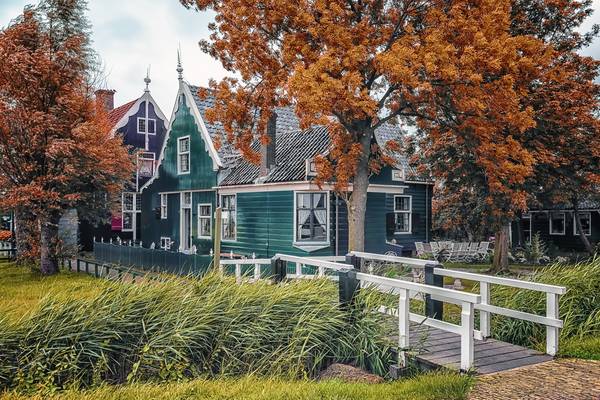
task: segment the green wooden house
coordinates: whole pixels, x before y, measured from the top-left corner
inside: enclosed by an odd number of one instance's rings
[[[331,142],[325,127],[315,127],[302,131],[292,110],[288,108],[279,108],[267,131],[272,139],[269,145],[261,147],[261,166],[246,162],[231,145],[225,144],[217,149],[213,143],[223,132],[221,125],[208,123],[204,113],[214,105],[212,97],[199,98],[198,87],[187,84],[180,75],[178,95],[155,175],[142,189],[142,242],[145,247],[152,246],[175,251],[208,253],[213,245],[215,208],[220,205],[222,209],[222,251],[248,256],[269,257],[277,253],[304,255],[344,255],[348,248],[348,231],[346,206],[329,185],[319,188],[314,182],[315,172],[314,157],[328,151]],[[419,179],[404,157],[398,156],[396,167],[384,169],[371,179],[367,203],[365,250],[371,252],[411,252],[415,241],[428,241],[430,234],[432,183]],[[377,140],[382,144],[395,134],[393,126],[386,126],[377,131]]]

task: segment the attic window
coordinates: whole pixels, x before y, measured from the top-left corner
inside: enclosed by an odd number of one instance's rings
[[[307,160],[306,161],[306,176],[308,177],[312,177],[317,176],[318,172],[317,173],[317,168],[316,161],[313,159],[309,159]]]
[[[140,134],[149,134],[151,135],[156,134],[156,120],[154,119],[142,117],[138,117],[137,122],[138,124],[137,128],[137,132]]]
[[[392,170],[392,181],[405,181],[406,177],[405,169],[403,168],[401,169],[396,169]]]
[[[177,160],[178,174],[186,174],[190,172],[190,136],[186,136],[178,139],[178,156]]]

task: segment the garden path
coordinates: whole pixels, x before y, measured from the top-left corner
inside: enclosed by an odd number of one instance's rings
[[[542,400],[595,400],[600,399],[600,361],[572,359],[560,359],[478,377],[475,386],[469,396],[469,400],[508,399]]]

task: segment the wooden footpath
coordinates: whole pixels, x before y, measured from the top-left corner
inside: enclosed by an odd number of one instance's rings
[[[419,365],[429,369],[444,368],[458,370],[460,366],[461,347],[460,336],[457,334],[430,327],[423,325],[411,324],[410,332],[411,346],[418,354],[415,359]],[[552,360],[552,356],[530,349],[489,338],[485,340],[475,340],[474,349],[474,373],[482,375],[545,362]]]

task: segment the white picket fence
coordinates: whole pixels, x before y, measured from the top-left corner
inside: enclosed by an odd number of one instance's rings
[[[379,311],[398,317],[398,328],[399,364],[405,367],[407,352],[411,344],[410,333],[410,322],[417,323],[460,335],[461,347],[460,368],[466,371],[473,367],[474,359],[474,340],[489,337],[491,333],[490,314],[497,314],[542,324],[547,327],[547,354],[554,355],[558,352],[559,329],[564,325],[559,318],[559,296],[567,291],[562,287],[519,280],[445,269],[440,263],[433,261],[361,252],[353,252],[349,254],[364,260],[375,260],[417,268],[431,267],[435,275],[475,281],[480,284],[480,293],[476,294],[400,279],[390,278],[359,272],[351,265],[345,263],[346,257],[303,257],[281,254],[277,254],[271,259],[221,259],[219,269],[223,274],[226,266],[235,265],[236,280],[241,283],[246,279],[250,281],[261,279],[263,266],[271,266],[273,259],[295,264],[294,273],[286,273],[288,279],[307,279],[323,277],[338,281],[338,273],[352,273],[354,278],[359,281],[361,287],[370,287],[382,292],[398,296],[398,307],[389,309],[382,305]],[[490,284],[501,285],[536,291],[545,292],[547,297],[547,306],[546,317],[491,305],[490,300]],[[454,324],[441,320],[410,312],[410,299],[424,300],[426,295],[437,301],[454,304],[461,307],[460,324]],[[479,310],[480,320],[480,331],[475,329],[475,310]],[[254,266],[251,274],[243,274],[242,268],[245,264]],[[316,274],[306,274],[303,269],[308,266],[316,267]]]

